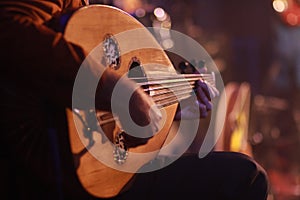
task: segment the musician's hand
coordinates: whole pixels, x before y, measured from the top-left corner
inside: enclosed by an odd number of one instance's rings
[[[207,117],[212,108],[212,105],[211,100],[214,96],[218,95],[218,92],[214,89],[210,89],[214,87],[210,88],[209,83],[206,83],[200,80],[196,82],[195,93],[196,97],[192,97],[182,100],[178,108],[175,116],[175,120],[186,119],[192,119],[203,118]]]
[[[186,119],[192,119],[203,118],[207,117],[212,108],[212,106],[211,99],[212,99],[219,95],[219,91],[213,86],[208,82],[200,80],[198,80],[195,84],[195,90],[194,88],[195,96],[182,100],[179,105],[177,111],[175,115],[175,120]],[[194,72],[195,73],[204,73],[208,72],[206,67],[202,67],[201,69],[193,70],[189,70]],[[189,63],[181,63],[181,70],[185,67],[194,67]],[[182,74],[186,72],[182,71]],[[185,66],[182,65],[187,65]]]
[[[96,95],[96,101],[99,109],[111,111],[111,103],[112,93],[117,82],[120,89],[119,94],[120,98],[117,98],[117,104],[112,104],[115,106],[114,110],[118,116],[121,123],[122,127],[128,135],[125,136],[126,143],[127,147],[131,147],[140,145],[146,143],[153,135],[153,134],[157,132],[159,128],[159,122],[162,117],[160,111],[156,106],[152,99],[140,88],[136,86],[136,83],[125,77],[122,77],[114,72],[113,70],[106,70],[102,76],[98,89],[98,95]],[[139,126],[144,127],[143,131],[136,133],[132,125],[133,122]],[[125,102],[123,97],[132,93],[129,101],[129,105]],[[128,110],[130,115],[128,117]]]

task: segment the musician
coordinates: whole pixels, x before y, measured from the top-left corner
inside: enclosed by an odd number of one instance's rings
[[[1,143],[0,147],[1,161],[1,199],[5,199],[5,193],[9,199],[96,199],[81,186],[76,175],[74,160],[71,155],[65,111],[66,106],[71,108],[72,90],[76,74],[82,62],[86,55],[80,46],[67,42],[61,34],[46,26],[54,17],[67,10],[77,8],[88,3],[80,0],[0,0],[0,12],[1,82],[0,86],[1,98]],[[181,197],[188,199],[196,196],[202,199],[248,199],[262,200],[266,199],[268,183],[266,173],[253,159],[238,153],[219,153],[213,152],[200,160],[197,155],[185,156],[177,160],[169,166],[154,172],[138,174],[128,185],[129,189],[115,198],[120,199],[177,199]],[[131,107],[132,118],[137,124],[144,125],[149,123],[150,119],[149,113],[156,119],[151,128],[156,129],[160,115],[152,99],[147,96],[140,88],[133,93],[132,101],[133,105],[140,105]],[[105,110],[110,110],[110,98],[113,86],[121,78],[111,70],[107,70],[101,78],[97,95],[96,107]],[[200,84],[198,91],[199,103],[202,108],[208,108],[210,103],[207,88]],[[130,80],[126,79],[123,83],[124,90],[130,90],[133,86]],[[145,142],[137,140],[135,146]]]

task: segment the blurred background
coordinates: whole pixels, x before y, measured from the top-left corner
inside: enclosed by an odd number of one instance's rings
[[[221,73],[226,88],[233,97],[232,110],[242,113],[233,120],[231,114],[229,125],[222,140],[226,140],[218,148],[225,150],[240,151],[232,138],[239,126],[244,127],[244,138],[247,142],[247,153],[254,157],[267,171],[271,185],[270,195],[267,200],[300,200],[300,194],[300,89],[300,0],[251,0],[245,1],[233,0],[106,0],[90,0],[91,3],[98,3],[111,5],[121,8],[135,17],[146,26],[157,26],[182,32],[199,42],[212,57]],[[167,49],[173,47],[171,35],[163,35],[160,43]],[[237,111],[236,107],[244,105],[248,105],[247,109]]]

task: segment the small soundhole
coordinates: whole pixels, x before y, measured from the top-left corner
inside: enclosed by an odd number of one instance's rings
[[[149,88],[148,84],[142,84],[147,82],[147,78],[144,70],[139,59],[137,57],[133,57],[129,65],[128,78],[132,78],[131,79],[138,83],[141,83],[142,85],[141,87],[144,89],[145,89]],[[147,90],[145,90],[148,94],[150,92]]]

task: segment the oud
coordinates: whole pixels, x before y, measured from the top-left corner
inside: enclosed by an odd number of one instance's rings
[[[112,113],[93,109],[89,110],[67,109],[68,124],[71,150],[74,155],[77,175],[83,187],[91,194],[97,197],[112,197],[122,192],[134,175],[146,164],[155,158],[165,144],[178,104],[179,100],[189,97],[196,81],[202,79],[209,81],[214,85],[213,75],[198,74],[182,75],[177,74],[168,57],[151,33],[137,20],[123,11],[113,7],[101,5],[92,5],[81,8],[73,13],[66,23],[64,34],[67,41],[80,45],[88,54],[94,55],[99,65],[113,69],[121,75],[127,75],[131,78],[151,96],[163,114],[159,130],[146,144],[126,149],[122,144],[122,126],[117,117]]]

